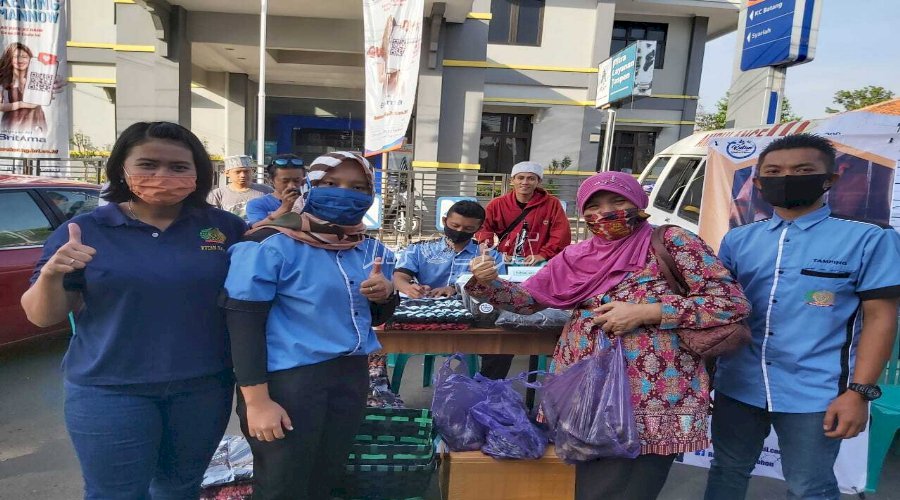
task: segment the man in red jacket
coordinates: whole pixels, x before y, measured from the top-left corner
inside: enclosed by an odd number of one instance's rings
[[[571,243],[571,230],[567,216],[558,198],[548,193],[541,187],[544,169],[539,163],[527,161],[516,164],[512,170],[512,191],[491,201],[486,208],[486,219],[482,228],[475,236],[476,240],[493,245],[495,238],[500,238],[495,250],[504,254],[506,260],[527,265],[538,265],[558,254]]]

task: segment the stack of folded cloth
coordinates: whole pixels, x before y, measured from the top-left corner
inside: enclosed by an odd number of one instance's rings
[[[401,330],[461,330],[468,329],[474,320],[474,316],[465,308],[460,300],[456,299],[403,299],[390,321],[388,327],[392,329]]]

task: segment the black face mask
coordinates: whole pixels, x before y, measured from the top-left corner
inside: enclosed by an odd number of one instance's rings
[[[832,174],[814,174],[810,175],[792,175],[777,177],[768,177],[762,176],[758,177],[763,198],[773,206],[785,208],[807,207],[813,204],[829,189],[824,186],[825,182],[829,180]]]
[[[472,240],[475,234],[474,232],[465,232],[451,229],[451,228],[445,226],[444,233],[448,240],[455,244],[459,244],[470,241]]]

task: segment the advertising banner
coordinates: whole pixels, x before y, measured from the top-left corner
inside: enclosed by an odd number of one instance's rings
[[[64,87],[67,75],[65,45],[66,36],[67,4],[66,0],[32,0],[12,2],[0,2],[0,48],[2,55],[0,62],[0,156],[34,158],[67,157],[70,133],[68,103]]]
[[[424,0],[363,0],[364,9],[366,96],[365,156],[371,156],[393,150],[402,146],[409,124],[416,94],[420,62]]]
[[[900,104],[894,101],[861,110],[844,113],[828,119],[809,122],[802,132],[820,135],[829,139],[837,150],[836,171],[841,177],[827,195],[828,203],[836,214],[893,226],[899,230],[900,190],[896,183],[900,181],[895,174],[900,156],[900,135],[897,125],[900,114]],[[760,135],[708,138],[708,161],[705,175],[699,227],[700,236],[716,250],[727,229],[771,217],[773,208],[763,200],[753,181],[759,154],[771,142],[776,139],[775,129],[761,129]]]

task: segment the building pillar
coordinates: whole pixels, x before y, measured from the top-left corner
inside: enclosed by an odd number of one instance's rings
[[[601,134],[603,125],[605,121],[605,113],[593,107],[585,107],[584,112],[580,153],[575,163],[578,171],[596,171],[599,152],[601,141],[590,141],[591,134]],[[611,39],[616,6],[614,0],[602,0],[597,3],[596,10],[596,23],[593,38],[593,54],[591,59],[593,67],[598,67],[600,62],[605,61],[610,55]],[[596,76],[589,81],[588,90],[588,100],[595,100],[597,91],[597,78]]]
[[[228,73],[227,79],[226,124],[226,156],[244,155],[248,149],[247,142],[247,103],[249,99],[249,77],[245,74]]]
[[[154,52],[116,52],[116,127],[117,135],[133,123],[141,121],[172,121],[189,128],[191,124],[191,50],[186,28],[188,11],[179,6],[169,6],[163,11],[158,5],[152,12],[137,4],[117,3],[116,8],[117,45],[155,46]]]
[[[685,76],[683,94],[687,96],[699,96],[701,76],[707,38],[707,33],[709,18],[705,17],[693,17],[688,59]],[[695,122],[698,102],[694,99],[686,99],[683,104],[681,121]],[[680,125],[679,130],[679,140],[694,134],[694,125]]]

